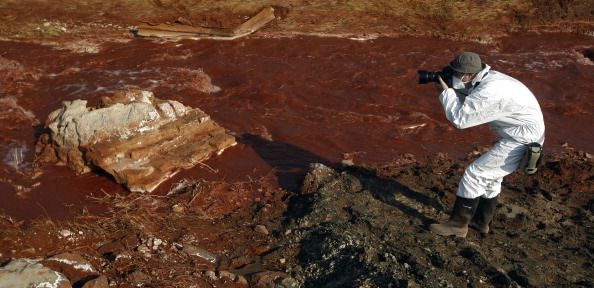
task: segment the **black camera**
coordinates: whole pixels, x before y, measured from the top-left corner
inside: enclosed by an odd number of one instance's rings
[[[425,70],[418,70],[419,78],[419,84],[425,84],[431,82],[439,82],[438,77],[441,76],[441,77],[448,86],[448,87],[452,87],[453,77],[454,77],[454,73],[453,69],[449,66],[445,66],[442,70],[441,72],[432,72]]]

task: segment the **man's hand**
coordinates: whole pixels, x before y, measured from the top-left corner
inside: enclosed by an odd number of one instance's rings
[[[438,90],[440,92],[449,88],[447,85],[439,75],[438,78],[439,82],[435,82],[435,85]]]

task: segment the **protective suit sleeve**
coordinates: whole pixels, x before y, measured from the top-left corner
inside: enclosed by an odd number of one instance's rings
[[[463,129],[479,125],[490,122],[499,118],[507,116],[510,112],[505,110],[509,99],[498,97],[497,94],[486,91],[476,91],[467,96],[463,102],[456,96],[456,92],[452,88],[442,91],[439,98],[443,106],[446,117],[456,128]]]

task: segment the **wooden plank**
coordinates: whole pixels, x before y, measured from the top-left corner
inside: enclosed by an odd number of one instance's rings
[[[194,37],[203,38],[226,39],[234,39],[248,35],[254,32],[275,18],[273,7],[267,7],[261,11],[256,15],[240,25],[234,28],[226,28],[210,27],[194,26],[178,23],[169,24],[165,23],[155,24],[145,23],[141,23],[138,28],[136,35],[144,37]]]

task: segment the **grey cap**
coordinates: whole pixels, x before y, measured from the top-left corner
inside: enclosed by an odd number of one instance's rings
[[[455,58],[451,63],[450,61],[450,66],[454,71],[467,74],[472,74],[480,72],[484,68],[480,58],[478,54],[471,52],[463,52],[455,57]]]

